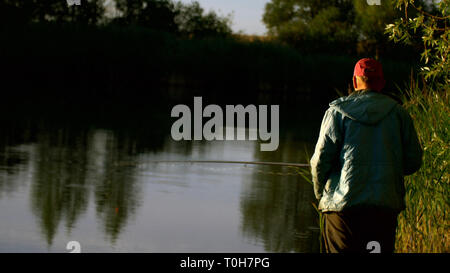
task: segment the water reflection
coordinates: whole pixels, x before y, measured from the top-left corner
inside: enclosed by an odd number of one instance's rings
[[[23,177],[23,173],[21,170],[26,169],[29,162],[32,151],[31,147],[22,144],[29,142],[34,141],[32,129],[23,129],[17,130],[14,125],[2,123],[2,130],[0,136],[0,198],[4,195],[8,195],[18,190],[19,187],[23,186],[27,178]]]
[[[96,145],[97,148],[101,147],[101,151],[104,158],[96,159],[98,165],[101,161],[103,166],[99,166],[101,171],[96,172],[93,180],[95,187],[95,197],[97,217],[103,222],[104,232],[111,240],[114,243],[121,231],[126,225],[128,218],[134,214],[139,203],[141,187],[137,183],[134,175],[135,169],[135,165],[130,165],[120,166],[121,162],[133,161],[134,156],[128,152],[132,151],[133,143],[128,141],[122,143],[111,135],[107,135],[107,137],[102,139],[97,134]]]
[[[157,133],[135,126],[105,129],[82,126],[45,126],[44,125],[15,127],[0,137],[0,200],[12,204],[19,204],[16,209],[0,209],[0,217],[14,215],[15,221],[0,223],[1,229],[13,228],[25,232],[39,231],[41,239],[35,239],[32,235],[22,236],[19,241],[0,230],[0,250],[9,251],[14,243],[21,252],[32,248],[38,251],[46,251],[40,240],[44,242],[48,251],[64,251],[64,244],[70,239],[81,240],[85,251],[153,251],[158,252],[223,251],[314,252],[318,250],[315,212],[312,206],[312,187],[295,174],[293,169],[284,167],[176,164],[155,164],[148,161],[161,160],[217,159],[224,160],[305,162],[307,157],[303,151],[311,149],[311,143],[294,140],[288,134],[282,141],[277,152],[260,152],[258,143],[245,141],[223,142],[173,142],[167,134]],[[32,214],[31,219],[22,207],[25,203]]]
[[[313,199],[313,193],[311,185],[299,176],[295,168],[272,166],[264,166],[253,172],[253,177],[249,183],[245,183],[242,191],[241,206],[243,217],[242,227],[244,235],[257,241],[261,241],[266,251],[271,252],[317,252],[319,248],[317,215],[312,205]],[[257,154],[260,161],[307,162],[307,152],[312,144],[293,142],[286,138],[278,152],[269,157],[267,153]]]
[[[135,210],[137,199],[136,195],[138,191],[132,177],[128,173],[132,167],[123,167],[117,172],[117,162],[128,159],[128,155],[122,151],[128,151],[129,143],[123,143],[120,148],[118,142],[110,132],[104,131],[83,132],[78,134],[68,131],[58,130],[60,131],[39,134],[36,146],[36,154],[34,160],[36,167],[31,188],[32,211],[39,220],[42,231],[49,245],[51,245],[59,224],[64,219],[66,229],[69,233],[80,216],[85,213],[88,206],[90,192],[94,192],[97,216],[103,223],[105,234],[114,241],[126,223],[127,219]]]
[[[20,171],[21,167],[25,165],[29,160],[29,154],[25,151],[18,149],[7,148],[0,151],[0,197],[4,194],[9,194],[17,190],[20,185],[23,185],[23,180],[20,175]]]

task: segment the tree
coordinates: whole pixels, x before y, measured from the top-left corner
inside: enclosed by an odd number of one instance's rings
[[[355,16],[355,24],[358,28],[359,42],[357,51],[361,53],[370,53],[378,59],[380,51],[384,50],[388,43],[388,39],[384,33],[386,24],[393,21],[398,12],[394,8],[392,3],[390,0],[384,1],[379,5],[369,5],[364,1],[358,0],[354,0]]]
[[[450,67],[449,53],[450,49],[450,1],[441,1],[438,3],[432,1],[427,5],[424,4],[420,5],[415,0],[394,0],[395,7],[404,12],[404,16],[393,23],[386,26],[386,32],[391,40],[408,44],[419,36],[423,43],[423,51],[420,57],[424,63],[421,70],[426,80],[439,86],[444,86],[447,90],[450,85],[450,79],[449,75]],[[412,7],[416,12],[413,16],[408,11],[408,7]]]
[[[381,1],[381,5],[368,5],[366,1],[354,0],[355,16],[355,25],[358,30],[358,51],[361,52],[370,53],[378,58],[382,54],[388,54],[392,57],[401,53],[406,53],[404,55],[418,54],[419,43],[415,41],[411,43],[409,48],[405,52],[405,48],[400,49],[403,52],[399,52],[399,47],[389,42],[389,38],[385,34],[385,29],[386,25],[392,22],[397,18],[402,17],[402,12],[395,8],[395,1],[389,0],[385,0]],[[410,7],[407,12],[412,15],[418,13]],[[423,4],[423,0],[416,0],[416,3],[420,3]],[[364,50],[360,48],[364,46]]]
[[[269,34],[277,37],[282,41],[302,49],[312,48],[324,50],[331,50],[340,51],[349,49],[348,44],[354,44],[357,38],[357,32],[353,25],[354,17],[354,10],[352,0],[273,0],[266,4],[263,20],[269,30]]]
[[[39,22],[54,22],[58,23],[73,22],[84,24],[96,24],[100,21],[104,14],[103,0],[84,0],[81,5],[75,5],[69,6],[66,1],[56,0],[31,0],[27,1],[9,0],[0,0],[0,21],[3,26],[26,25],[24,24]]]
[[[177,5],[178,15],[176,19],[180,32],[184,35],[190,37],[224,36],[229,36],[232,32],[230,25],[231,21],[230,16],[222,17],[218,16],[213,10],[205,14],[204,10],[197,1],[195,1],[189,4],[183,4],[179,1]]]
[[[199,3],[195,1],[189,4],[185,4],[180,2],[175,3],[171,0],[116,0],[116,7],[122,13],[121,17],[115,19],[115,21],[125,24],[131,24],[155,29],[180,34],[184,36],[191,37],[222,36],[226,36],[232,33],[230,26],[230,17],[221,17],[213,11],[206,13]]]
[[[123,16],[119,19],[126,24],[132,24],[150,28],[174,33],[178,31],[178,26],[175,21],[176,16],[178,15],[178,11],[172,1],[168,0],[116,0],[116,6],[118,10],[122,12]]]

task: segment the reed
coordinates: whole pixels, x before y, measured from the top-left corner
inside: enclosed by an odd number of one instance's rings
[[[410,89],[405,92],[404,100],[404,106],[413,118],[418,136],[424,151],[422,168],[417,172],[405,178],[406,194],[405,199],[407,208],[399,215],[396,239],[396,252],[442,253],[450,251],[449,242],[449,202],[450,176],[448,170],[448,165],[450,157],[450,152],[449,148],[450,138],[449,132],[450,124],[449,90],[433,90],[428,87],[420,88],[413,82]]]
[[[318,206],[318,201],[314,202],[312,202],[312,205],[317,213],[317,222],[319,229],[320,230],[318,239],[319,243],[319,247],[320,253],[324,253],[324,242],[323,237],[324,225],[324,221],[322,213],[319,209]],[[310,168],[302,168],[296,167],[297,173],[307,182],[313,187],[313,182],[312,180]],[[310,165],[310,160],[309,160],[311,157],[307,150],[305,150],[305,154],[308,159],[307,165],[311,166]]]

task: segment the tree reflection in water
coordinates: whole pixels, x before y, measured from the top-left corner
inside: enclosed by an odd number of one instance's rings
[[[241,200],[241,211],[243,215],[242,230],[245,237],[263,244],[266,251],[271,252],[319,252],[319,247],[317,214],[312,205],[313,199],[313,190],[311,185],[297,174],[293,168],[274,166],[260,166],[253,173],[253,179],[249,182],[244,184]],[[297,162],[307,162],[307,155],[301,147],[304,143],[296,143],[286,140],[280,147],[275,156],[254,149],[258,153],[255,157],[262,161]],[[265,159],[270,155],[270,160]]]
[[[283,139],[277,152],[266,153],[259,150],[259,143],[254,143],[256,148],[236,145],[235,149],[228,149],[223,154],[223,148],[228,146],[188,142],[177,145],[166,145],[171,122],[160,118],[142,119],[146,124],[129,124],[137,119],[122,117],[123,121],[105,126],[87,126],[84,121],[79,124],[65,120],[61,123],[43,125],[38,122],[22,125],[15,121],[14,125],[5,126],[4,134],[0,134],[0,197],[17,191],[21,181],[25,181],[30,198],[20,199],[28,204],[40,228],[41,237],[47,242],[48,248],[61,242],[58,234],[65,230],[68,234],[83,232],[82,239],[89,244],[93,227],[99,230],[106,240],[98,240],[92,244],[103,250],[109,246],[103,242],[120,245],[126,226],[134,231],[130,224],[144,200],[150,196],[165,199],[164,194],[156,193],[144,195],[143,190],[150,186],[164,191],[167,184],[159,185],[160,175],[176,174],[176,183],[184,183],[186,179],[194,183],[196,174],[208,179],[202,169],[189,166],[176,166],[159,174],[160,168],[145,166],[145,158],[152,160],[159,157],[179,156],[184,159],[196,158],[209,159],[241,159],[260,161],[305,162],[308,157],[302,157],[304,143]],[[235,173],[231,176],[214,172],[210,166],[204,166],[214,176],[219,175],[225,185],[233,181],[239,183],[236,189],[231,186],[224,189],[234,189],[230,196],[236,196],[241,188],[240,212],[234,205],[224,209],[232,220],[240,218],[242,234],[236,237],[243,246],[252,245],[251,249],[260,249],[261,245],[269,252],[318,252],[317,216],[311,204],[313,196],[311,186],[297,175],[277,175],[278,172],[293,173],[291,168],[272,166],[254,166],[254,169]],[[151,226],[154,220],[161,219],[154,215],[146,215],[146,225]],[[16,210],[22,222],[29,218],[23,210]],[[233,223],[227,229],[227,236],[235,236]],[[146,171],[156,176],[142,179]],[[142,244],[158,240],[153,238],[146,238]],[[91,215],[96,218],[97,224],[92,226]],[[256,241],[256,248],[254,243],[246,244],[245,240]],[[193,169],[197,171],[192,177],[188,175]],[[184,231],[181,225],[174,230]],[[26,236],[26,245],[30,241],[30,236]],[[196,194],[196,183],[191,193]],[[161,241],[162,249],[167,241]]]
[[[30,185],[30,208],[36,218],[49,248],[63,223],[68,234],[75,228],[82,215],[87,214],[88,208],[95,204],[96,216],[105,236],[113,245],[135,211],[140,203],[141,186],[136,181],[136,159],[140,152],[160,150],[168,133],[154,132],[147,126],[142,126],[142,122],[150,123],[163,129],[167,121],[158,117],[144,120],[128,117],[115,118],[116,123],[103,126],[110,129],[95,129],[104,127],[88,123],[78,116],[73,120],[51,118],[44,122],[36,118],[19,118],[15,120],[5,120],[2,125],[2,134],[0,134],[0,196],[13,194],[23,182]],[[122,165],[120,162],[128,162],[132,164]],[[14,177],[24,175],[28,177]],[[153,116],[147,112],[148,117]]]
[[[94,192],[97,216],[103,227],[106,235],[114,242],[120,232],[125,225],[129,216],[136,211],[139,190],[133,178],[133,166],[122,167],[118,162],[125,160],[130,161],[132,156],[127,154],[132,143],[122,143],[114,137],[111,132],[102,131],[86,132],[79,134],[63,130],[55,132],[43,133],[39,135],[38,140],[36,158],[37,166],[31,191],[32,209],[34,213],[39,219],[41,227],[50,246],[61,221],[65,220],[66,229],[69,233],[81,215],[85,212],[88,205],[90,192]]]

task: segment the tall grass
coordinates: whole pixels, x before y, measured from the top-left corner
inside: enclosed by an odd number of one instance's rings
[[[448,165],[450,157],[450,137],[449,132],[450,124],[449,89],[440,91],[427,89],[419,89],[415,83],[406,93],[404,100],[404,106],[413,118],[418,135],[424,151],[422,167],[419,171],[405,179],[406,193],[405,199],[407,208],[399,215],[396,239],[396,252],[416,252],[425,253],[450,252],[449,229],[449,219],[448,215],[449,207],[450,176],[448,170]]]
[[[320,253],[324,253],[324,240],[323,236],[324,226],[324,221],[322,213],[319,209],[318,206],[318,202],[312,202],[312,205],[317,213],[317,221],[319,228],[320,231],[318,241],[319,239],[319,247]],[[313,187],[313,183],[310,169],[298,168],[296,168],[298,174],[307,182]],[[310,160],[309,159],[311,158],[308,152],[306,150],[305,152],[306,158],[308,158],[308,164],[310,164]]]

